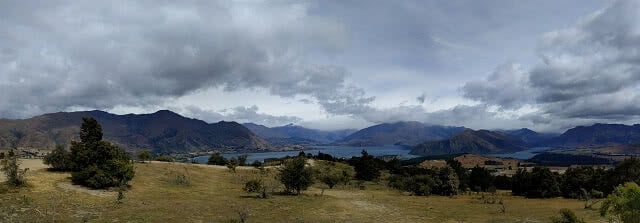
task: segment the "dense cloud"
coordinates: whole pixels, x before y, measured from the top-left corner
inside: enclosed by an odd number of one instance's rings
[[[189,1],[177,3],[150,1],[104,1],[92,2],[45,1],[41,2],[0,2],[0,90],[0,113],[5,117],[22,117],[39,113],[67,109],[71,107],[110,108],[116,105],[141,105],[155,104],[166,98],[182,96],[201,89],[221,87],[228,91],[249,88],[266,88],[271,94],[286,97],[309,95],[331,113],[346,113],[357,111],[362,104],[371,101],[361,89],[345,84],[346,70],[337,66],[318,64],[303,59],[307,51],[322,49],[329,51],[338,49],[344,44],[346,33],[338,22],[307,15],[307,4],[282,1],[257,2],[253,4],[228,1]]]
[[[259,108],[257,106],[245,107],[238,107],[230,109],[224,109],[219,111],[205,110],[197,107],[189,106],[184,109],[181,113],[186,116],[191,117],[198,117],[208,122],[229,121],[234,121],[242,123],[253,122],[269,126],[279,126],[302,121],[302,118],[291,116],[276,116],[258,112]]]
[[[640,54],[638,50],[640,44],[640,0],[622,0],[613,2],[610,6],[583,19],[573,27],[546,33],[541,39],[538,53],[543,62],[529,70],[517,69],[512,65],[498,67],[493,75],[483,81],[469,82],[462,88],[466,97],[508,109],[519,108],[526,105],[535,107],[538,111],[522,117],[536,122],[568,120],[578,122],[587,120],[598,121],[630,121],[638,118],[640,111]]]
[[[0,1],[0,118],[20,118],[47,112],[64,110],[134,108],[140,110],[171,107],[183,114],[209,121],[228,120],[274,125],[315,122],[323,118],[351,119],[343,123],[376,123],[398,121],[415,121],[482,128],[536,127],[540,129],[558,130],[574,124],[614,121],[629,122],[637,119],[640,112],[640,52],[639,2],[635,0],[612,1],[611,5],[566,28],[575,18],[609,3],[596,0],[510,2],[506,1],[422,1],[414,0],[361,2],[329,0],[217,1],[93,1],[47,0],[49,1]],[[238,102],[217,106],[225,95],[215,94],[184,102],[185,98],[202,92],[245,92],[235,98]],[[261,92],[304,105],[256,101],[251,92]],[[483,80],[469,81],[501,64]],[[536,51],[534,38],[547,31],[542,37]],[[319,111],[286,112],[311,107]],[[538,65],[530,66],[536,52],[539,57]],[[276,116],[263,111],[276,111]]]

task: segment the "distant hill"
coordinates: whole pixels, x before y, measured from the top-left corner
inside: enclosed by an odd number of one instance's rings
[[[150,114],[140,114],[116,115],[101,111],[69,112],[63,112],[47,114],[23,120],[16,120],[0,119],[0,148],[7,148],[16,147],[46,149],[54,148],[56,144],[67,144],[72,140],[77,140],[82,117],[95,117],[103,127],[104,138],[132,151],[144,149],[151,149],[157,152],[184,152],[210,150],[235,149],[240,150],[262,150],[271,148],[269,143],[254,134],[247,128],[235,122],[221,122],[210,124],[200,120],[187,118],[167,110],[163,110]]]
[[[558,136],[558,134],[550,133],[541,133],[531,130],[527,128],[521,128],[523,129],[507,130],[500,130],[500,131],[512,136],[519,138],[524,141],[527,145],[532,146],[537,146],[541,143],[554,137]]]
[[[595,124],[591,126],[579,126],[568,130],[564,133],[558,136],[543,142],[544,145],[551,146],[574,148],[577,147],[597,147],[617,145],[631,144],[640,142],[640,124],[633,125],[613,124]]]
[[[429,125],[418,122],[398,122],[394,123],[389,123],[381,124],[369,127],[356,132],[348,136],[341,140],[336,141],[335,144],[339,145],[358,146],[375,146],[395,144],[399,144],[413,146],[423,142],[428,141],[447,139],[457,133],[464,131],[467,128],[461,127],[456,127],[433,125]]]
[[[501,153],[506,153],[520,151],[527,149],[526,143],[517,137],[514,137],[502,132],[483,130],[473,131],[475,130],[466,130],[448,139],[444,140],[427,142],[417,145],[411,152],[411,154],[418,155],[429,155],[448,154],[465,153],[478,154]]]
[[[355,129],[350,129],[327,131],[311,129],[291,124],[283,126],[269,128],[265,126],[252,123],[245,123],[243,125],[259,136],[267,140],[274,145],[302,145],[325,144],[330,143],[343,138],[348,135],[356,131]]]

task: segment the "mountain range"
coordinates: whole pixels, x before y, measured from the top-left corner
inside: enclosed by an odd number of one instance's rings
[[[410,153],[416,155],[435,155],[448,154],[467,153],[478,154],[501,153],[510,153],[524,150],[528,148],[525,142],[519,138],[499,131],[479,130],[466,130],[453,136],[449,139],[422,143],[416,146]]]
[[[640,142],[640,124],[633,125],[613,124],[603,124],[600,123],[589,126],[579,126],[568,130],[562,134],[556,137],[554,137],[540,143],[547,146],[572,148],[577,147],[597,147],[638,143]]]
[[[449,138],[455,134],[463,131],[467,128],[461,127],[442,126],[436,125],[430,125],[418,122],[398,122],[394,123],[386,123],[372,126],[361,130],[333,143],[335,145],[358,146],[377,146],[394,144],[399,145],[415,146],[426,141],[440,140]]]
[[[265,139],[274,145],[280,146],[293,145],[308,145],[327,144],[343,138],[357,131],[358,130],[350,129],[327,131],[311,129],[291,124],[283,126],[275,127],[270,128],[262,125],[251,123],[244,123],[243,125],[259,136]]]
[[[242,125],[235,122],[221,122],[210,124],[200,120],[187,118],[167,110],[163,110],[150,114],[140,114],[116,115],[101,111],[71,112],[63,112],[47,114],[28,119],[16,120],[0,119],[0,148],[27,148],[50,149],[58,145],[68,144],[72,140],[78,140],[78,133],[83,117],[95,117],[102,126],[105,140],[111,141],[131,151],[150,149],[156,152],[184,152],[231,149],[242,150],[261,150],[270,149],[271,145]]]
[[[519,151],[531,147],[544,146],[566,148],[597,148],[640,143],[640,125],[604,124],[595,124],[591,126],[578,126],[560,134],[539,133],[529,129],[501,130],[473,130],[462,127],[431,125],[415,122],[399,122],[378,124],[358,131],[351,129],[332,131],[316,130],[294,125],[288,125],[271,128],[253,123],[241,124],[234,122],[207,123],[203,121],[185,117],[167,110],[163,110],[150,114],[136,114],[118,115],[100,111],[62,112],[46,114],[27,119],[0,119],[0,148],[26,148],[51,149],[58,145],[68,144],[72,140],[78,140],[79,127],[83,117],[94,117],[102,124],[105,138],[131,151],[150,149],[156,152],[188,152],[218,150],[237,150],[246,151],[269,150],[279,147],[317,145],[376,146],[395,144],[413,148],[412,154],[427,155],[453,153],[499,153]]]

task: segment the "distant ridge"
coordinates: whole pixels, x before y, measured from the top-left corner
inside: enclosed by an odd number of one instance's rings
[[[536,146],[540,146],[540,143],[544,143],[543,142],[559,135],[560,134],[548,133],[540,133],[527,128],[520,128],[522,129],[508,130],[499,130],[497,131],[503,132],[509,135],[519,138],[524,141],[527,145],[532,147]]]
[[[271,148],[270,144],[254,134],[249,129],[235,122],[221,122],[210,124],[200,120],[187,118],[168,110],[161,110],[151,114],[138,114],[117,115],[102,111],[94,110],[95,111],[63,112],[45,114],[28,119],[18,120],[0,119],[0,148],[9,148],[18,147],[27,148],[50,149],[54,148],[56,144],[67,144],[72,140],[77,140],[77,134],[83,117],[94,117],[101,123],[104,133],[104,138],[132,151],[144,149],[151,149],[157,152],[184,152],[231,149],[242,150],[263,150]]]
[[[527,149],[526,143],[517,137],[514,137],[502,132],[485,130],[467,130],[455,135],[449,139],[437,141],[426,142],[418,145],[411,152],[411,154],[418,155],[431,155],[452,154],[463,153],[480,154],[501,153],[505,153],[521,151]]]
[[[311,129],[291,124],[283,126],[274,127],[270,128],[265,126],[252,123],[244,123],[243,125],[259,136],[265,139],[274,145],[304,145],[327,144],[343,138],[348,135],[356,131],[355,129],[349,129],[329,131]]]
[[[571,148],[580,147],[597,147],[629,144],[640,143],[640,124],[631,125],[615,124],[604,124],[599,123],[589,126],[578,126],[568,130],[560,135],[543,142],[544,145]]]
[[[348,136],[341,140],[336,141],[335,144],[339,145],[356,146],[377,146],[395,144],[413,146],[426,141],[440,140],[448,138],[457,133],[464,131],[467,128],[461,127],[457,127],[433,125],[429,125],[418,122],[398,122],[394,123],[386,123],[372,126],[356,132]]]

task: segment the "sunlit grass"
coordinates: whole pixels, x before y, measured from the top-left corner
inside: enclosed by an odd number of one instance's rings
[[[234,174],[225,167],[171,163],[136,163],[136,175],[123,203],[116,203],[116,193],[107,191],[92,191],[70,185],[67,173],[57,173],[40,170],[31,172],[28,178],[32,186],[15,193],[0,194],[0,222],[51,222],[54,218],[58,222],[116,222],[226,222],[238,219],[238,210],[249,212],[248,222],[548,222],[549,218],[562,208],[569,208],[588,222],[607,222],[596,211],[583,209],[583,202],[569,199],[526,199],[501,193],[507,212],[501,214],[499,204],[486,204],[475,194],[455,196],[451,198],[438,196],[422,197],[410,196],[391,189],[381,184],[367,183],[364,191],[355,186],[339,186],[335,189],[322,191],[323,185],[317,184],[301,196],[275,195],[268,199],[261,199],[241,191],[245,181],[262,176],[260,170],[248,167],[239,168]],[[189,185],[175,184],[175,177],[181,174],[187,175],[191,181]],[[267,178],[275,176],[275,168],[263,174]]]

